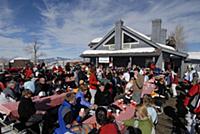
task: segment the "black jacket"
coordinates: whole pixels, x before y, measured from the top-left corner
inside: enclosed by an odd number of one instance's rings
[[[112,103],[112,97],[109,91],[105,91],[101,92],[102,91],[98,90],[95,96],[95,104],[97,104],[99,106],[107,106]]]
[[[18,108],[19,118],[20,116],[20,121],[26,122],[32,115],[36,113],[36,110],[34,102],[33,103],[31,98],[28,98],[22,97],[19,104]]]

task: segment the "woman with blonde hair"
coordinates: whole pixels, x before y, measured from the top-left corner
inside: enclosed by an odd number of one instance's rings
[[[136,106],[135,115],[137,116],[133,118],[128,120],[123,121],[125,126],[129,127],[130,126],[137,128],[139,128],[141,130],[142,134],[155,134],[155,132],[153,124],[150,118],[149,118],[147,109],[145,105],[141,104],[140,104]]]

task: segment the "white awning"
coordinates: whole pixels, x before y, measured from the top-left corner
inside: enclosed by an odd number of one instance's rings
[[[142,48],[136,48],[132,49],[120,50],[112,50],[114,51],[110,50],[86,50],[81,54],[86,54],[84,55],[89,54],[111,54],[116,53],[114,54],[119,53],[117,54],[124,53],[146,53],[155,52],[155,48],[151,47],[146,47]]]

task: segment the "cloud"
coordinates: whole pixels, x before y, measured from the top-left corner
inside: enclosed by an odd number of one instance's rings
[[[114,27],[116,21],[120,19],[124,20],[125,24],[126,25],[143,33],[147,34],[151,34],[151,21],[156,18],[161,18],[163,23],[162,27],[168,29],[168,34],[174,30],[176,25],[180,24],[184,27],[187,43],[192,47],[193,42],[194,44],[200,43],[200,39],[198,36],[200,33],[199,25],[200,19],[200,1],[196,0],[175,0],[171,1],[165,0],[158,1],[154,0],[128,0],[124,1],[120,0],[81,0],[73,1],[65,0],[61,1],[57,0],[44,0],[37,3],[35,0],[33,5],[37,8],[41,22],[39,25],[35,24],[38,29],[30,29],[26,27],[18,27],[15,23],[13,18],[17,17],[13,10],[6,4],[0,7],[1,10],[0,15],[0,36],[3,40],[11,43],[15,46],[20,43],[19,48],[23,48],[27,43],[23,40],[28,40],[25,38],[29,38],[28,42],[31,43],[34,38],[42,44],[41,49],[43,51],[47,54],[47,57],[57,56],[70,57],[78,57],[83,50],[88,49],[88,43],[95,38],[104,36],[110,29]],[[1,49],[6,48],[6,45],[0,47]],[[22,34],[17,37],[15,36],[18,34]],[[0,46],[3,42],[0,40]]]
[[[87,49],[87,45],[93,38],[97,37],[102,36],[114,26],[115,21],[121,18],[125,21],[125,24],[137,30],[147,34],[151,34],[151,21],[156,18],[161,18],[163,21],[163,27],[168,29],[168,33],[172,32],[175,28],[176,25],[180,24],[184,26],[186,37],[188,43],[193,43],[200,42],[200,40],[198,36],[200,32],[198,23],[194,23],[199,21],[200,17],[197,13],[200,13],[200,7],[199,9],[200,1],[181,1],[177,0],[173,1],[164,1],[156,2],[152,0],[150,1],[143,1],[142,5],[136,4],[141,2],[137,0],[122,2],[123,1],[103,0],[93,0],[79,1],[75,6],[70,3],[60,3],[57,5],[51,1],[47,1],[43,0],[46,6],[46,9],[40,9],[44,24],[43,29],[43,33],[44,37],[51,40],[55,40],[62,47],[74,48],[75,46]],[[146,7],[143,9],[143,4]],[[76,55],[79,56],[78,52]]]

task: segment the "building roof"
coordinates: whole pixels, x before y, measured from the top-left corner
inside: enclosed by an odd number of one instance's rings
[[[155,48],[151,47],[145,47],[141,48],[135,48],[131,49],[117,50],[86,50],[83,52],[81,56],[83,57],[98,56],[105,56],[107,55],[112,56],[110,55],[115,56],[128,56],[132,55],[136,56],[141,55],[139,56],[144,55],[144,56],[147,55],[155,55],[155,54],[159,55],[159,53]]]
[[[188,52],[188,56],[189,54],[188,59],[200,60],[200,52]]]
[[[132,35],[141,40],[147,44],[151,47],[156,48],[154,49],[159,49],[164,52],[176,55],[177,56],[183,57],[185,58],[189,55],[186,53],[178,51],[174,48],[170,46],[168,46],[164,44],[157,43],[151,40],[151,37],[146,36],[146,35],[139,32],[129,27],[123,25],[119,28],[124,31]],[[92,49],[95,50],[101,45],[102,45],[102,43],[112,35],[113,35],[114,32],[115,34],[115,28],[114,28],[109,32],[102,38],[97,38],[91,41],[91,43],[96,43],[93,47],[92,45]],[[126,52],[128,51],[126,50],[111,50],[115,52],[117,51],[121,52],[121,51],[125,53]],[[132,51],[132,50],[131,48],[132,53],[141,53],[143,52],[135,51],[137,52]],[[87,53],[91,52],[95,52],[93,51],[88,51],[86,50]],[[82,54],[82,56],[85,55],[85,50]],[[108,51],[107,52],[111,53],[113,52]],[[103,50],[105,52],[107,51]],[[102,52],[102,50],[100,51]]]
[[[14,58],[8,62],[13,63],[14,63],[15,60],[31,60],[29,58],[21,57],[17,57],[15,58]]]
[[[148,36],[136,30],[134,30],[134,29],[127,26],[124,26],[127,28],[136,33],[145,38],[149,40],[151,40],[151,37]]]
[[[102,37],[99,37],[94,39],[89,43],[99,43],[103,38]]]

